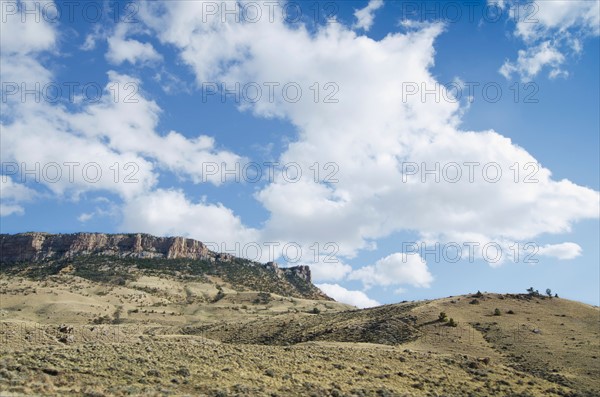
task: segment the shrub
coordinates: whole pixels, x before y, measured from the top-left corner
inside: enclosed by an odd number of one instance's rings
[[[512,310],[508,310],[507,313],[508,314],[514,314],[516,313]]]
[[[438,315],[438,320],[441,322],[446,322],[448,320],[447,317],[446,313],[444,312],[440,312],[439,317]]]
[[[270,377],[274,377],[275,375],[275,371],[271,369],[267,369],[266,371],[265,369],[265,375],[266,375]]]
[[[479,300],[478,299],[474,299],[469,302],[471,304],[479,304]]]
[[[92,321],[93,324],[110,324],[112,321],[111,317],[108,315],[103,315],[105,316],[100,316],[96,318],[95,317]]]
[[[253,303],[256,304],[268,304],[272,299],[272,297],[270,293],[263,292],[259,292],[256,299],[254,299]]]
[[[314,307],[311,311],[311,313],[316,314],[320,314],[321,311],[320,310],[318,307]]]
[[[540,294],[538,290],[536,290],[532,287],[531,287],[527,289],[528,294],[531,296],[540,296]]]
[[[452,318],[450,318],[447,323],[448,326],[453,327],[457,327],[458,323]]]
[[[500,309],[496,308],[495,307],[494,314],[493,312],[494,316],[500,316],[501,314],[501,313]]]
[[[217,302],[222,299],[225,295],[225,293],[221,290],[219,289],[216,295],[213,300],[213,303]]]
[[[113,315],[112,325],[113,324],[119,324],[123,323],[123,319],[121,317],[123,309],[123,307],[118,305]]]

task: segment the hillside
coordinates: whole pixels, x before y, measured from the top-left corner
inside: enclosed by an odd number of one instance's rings
[[[312,284],[309,266],[281,268],[274,262],[263,264],[211,251],[201,242],[181,237],[157,237],[145,234],[119,234],[83,233],[69,234],[24,233],[14,235],[0,234],[0,257],[1,271],[10,274],[38,278],[67,273],[90,280],[116,285],[123,285],[129,281],[134,281],[143,276],[171,276],[185,282],[209,282],[208,277],[215,277],[239,291],[252,290],[276,293],[293,297],[332,300]]]
[[[223,260],[213,253],[205,254],[216,260],[178,255],[196,255],[200,244],[184,242],[183,246],[195,248],[169,256],[171,242],[152,252],[153,243],[135,253],[127,243],[117,250],[104,248],[56,250],[46,243],[29,252],[30,260],[2,262],[0,270],[0,395],[109,396],[113,395],[308,396],[600,396],[600,309],[569,300],[526,294],[477,293],[428,301],[413,301],[361,310],[323,297],[300,270],[290,271],[230,257]],[[156,254],[147,258],[143,251]]]

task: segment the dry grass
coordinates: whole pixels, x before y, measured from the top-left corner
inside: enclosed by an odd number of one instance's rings
[[[175,277],[143,276],[119,286],[96,283],[65,272],[39,281],[5,275],[0,276],[0,396],[18,395],[97,395],[318,396],[600,396],[599,309],[573,301],[512,295],[485,294],[471,305],[472,296],[460,296],[431,301],[389,305],[361,311],[336,302],[299,299],[247,290],[239,291],[216,276],[200,282],[185,282]],[[459,324],[453,328],[438,319],[441,311]],[[65,333],[59,330],[60,323],[74,327]],[[315,306],[321,313],[310,313]],[[220,289],[224,295],[215,300]],[[501,315],[493,315],[497,307]],[[94,324],[101,317],[103,324]]]

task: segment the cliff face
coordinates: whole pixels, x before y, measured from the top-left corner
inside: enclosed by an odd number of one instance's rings
[[[53,234],[37,232],[16,234],[0,234],[0,263],[31,262],[69,258],[85,255],[99,255],[134,258],[194,259],[201,259],[213,262],[229,262],[236,258],[228,254],[222,254],[211,251],[200,241],[179,237],[157,237],[146,234],[111,234],[93,233]],[[296,277],[307,283],[311,283],[310,267],[306,266],[298,266],[287,268],[279,268],[277,264],[272,261],[263,266],[280,277]]]
[[[0,235],[0,258],[1,262],[39,261],[50,259],[69,258],[80,255],[107,255],[123,257],[152,258],[171,258],[208,259],[213,253],[208,250],[204,244],[198,241],[181,237],[156,237],[145,234],[112,234],[90,233],[62,234],[32,233],[21,233],[23,234],[10,235],[4,234]]]
[[[280,268],[276,262],[269,262],[264,266],[274,272],[280,277],[285,277],[287,276],[296,277],[308,283],[311,283],[311,276],[310,267],[303,265],[285,268]]]

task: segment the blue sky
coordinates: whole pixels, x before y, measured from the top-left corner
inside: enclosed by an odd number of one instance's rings
[[[336,2],[229,2],[198,1],[150,2],[109,2],[2,2],[1,232],[140,232],[193,237],[239,255],[286,264],[311,264],[314,282],[334,298],[363,307],[406,300],[432,298],[476,291],[521,292],[530,286],[593,304],[599,304],[599,250],[600,52],[598,3],[586,1],[521,2],[344,1]]]

